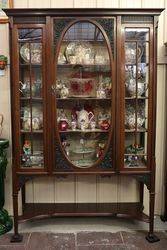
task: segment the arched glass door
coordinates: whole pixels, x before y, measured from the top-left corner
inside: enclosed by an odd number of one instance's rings
[[[69,26],[64,32],[61,41],[57,47],[56,68],[56,79],[55,84],[53,87],[56,97],[56,124],[57,138],[61,150],[67,163],[78,168],[89,168],[100,164],[106,156],[107,151],[112,147],[111,142],[113,122],[112,111],[112,50],[106,34],[100,25],[96,25],[94,22],[84,21],[78,21]],[[112,167],[111,158],[111,151],[108,156],[110,160],[108,163],[109,167]]]

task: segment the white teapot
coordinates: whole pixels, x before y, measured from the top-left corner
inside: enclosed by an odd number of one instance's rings
[[[77,113],[77,122],[78,128],[79,128],[83,130],[88,128],[90,122],[94,117],[94,116],[93,112],[89,111],[91,112],[87,112],[84,108],[80,111],[75,112]]]

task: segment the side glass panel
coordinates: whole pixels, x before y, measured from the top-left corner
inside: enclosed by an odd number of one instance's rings
[[[92,23],[84,21],[76,23],[69,28],[65,34],[61,43],[58,58],[56,72],[56,83],[53,87],[56,96],[57,118],[57,125],[59,133],[59,138],[62,149],[67,159],[74,165],[79,168],[87,168],[91,167],[100,159],[102,160],[104,156],[111,139],[110,133],[112,125],[112,116],[111,112],[112,108],[112,84],[110,58],[106,41],[100,29]]]
[[[20,89],[19,87],[20,97],[20,129],[21,139],[20,143],[21,147],[20,154],[21,152],[20,159],[21,167],[28,168],[44,168],[43,142],[44,144],[43,137],[43,90],[42,67],[42,29],[33,29],[23,28],[18,30],[19,56],[19,81]]]
[[[147,161],[147,151],[148,117],[149,80],[149,28],[125,28],[125,153],[124,160],[125,168],[141,168],[146,167]]]

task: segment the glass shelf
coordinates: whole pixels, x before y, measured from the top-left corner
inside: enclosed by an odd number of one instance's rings
[[[139,99],[143,100],[148,99],[148,97],[125,97],[125,100],[134,100],[136,99],[141,100]]]
[[[43,133],[43,130],[35,130],[31,131],[21,130],[20,132],[24,134],[25,133],[26,135],[26,133],[28,134],[35,133],[33,134],[37,133],[38,134]]]
[[[69,129],[65,131],[60,131],[59,129],[59,133],[106,133],[111,132],[109,130],[105,130],[97,129],[93,130],[89,129],[83,130],[75,129],[77,130],[71,130]]]
[[[61,67],[109,67],[109,63],[107,64],[59,64],[56,66]]]
[[[68,101],[73,100],[71,101],[79,99],[80,100],[92,100],[103,101],[107,100],[105,101],[111,100],[111,98],[104,98],[90,97],[71,97],[67,98],[55,98],[59,101],[66,101],[70,100]]]
[[[125,133],[134,133],[132,132],[141,133],[149,131],[148,130],[144,128],[141,128],[136,130],[134,129],[125,129]]]
[[[34,64],[28,63],[20,63],[19,66],[24,67],[29,67],[27,66],[31,67],[29,66],[34,67],[39,67],[43,65],[41,64],[34,63],[36,64],[32,63]]]
[[[43,98],[37,97],[21,97],[20,100],[25,101],[32,101],[30,100],[34,101],[38,101],[43,102]]]

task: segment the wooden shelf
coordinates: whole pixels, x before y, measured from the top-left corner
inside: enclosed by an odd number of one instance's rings
[[[21,220],[27,220],[31,218],[38,217],[38,218],[42,217],[61,216],[109,216],[126,217],[130,217],[148,222],[149,222],[149,220],[148,216],[143,213],[142,210],[142,204],[138,203],[134,203],[132,202],[130,203],[77,203],[60,203],[56,204],[46,203],[26,203],[23,207],[23,215],[19,216],[20,221]]]

